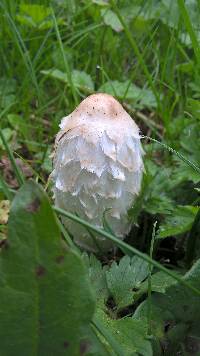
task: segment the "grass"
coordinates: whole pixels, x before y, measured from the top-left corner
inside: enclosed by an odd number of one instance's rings
[[[0,177],[0,200],[11,200],[20,186],[30,177],[41,184],[52,199],[51,188],[47,183],[52,167],[49,155],[53,148],[54,139],[61,118],[71,112],[84,97],[94,92],[105,91],[116,96],[140,127],[143,139],[142,143],[145,151],[145,167],[146,171],[140,196],[130,211],[130,218],[137,220],[125,242],[117,239],[109,229],[101,230],[73,214],[54,208],[57,213],[69,218],[84,226],[93,233],[97,233],[113,241],[121,250],[114,256],[100,257],[101,262],[106,263],[108,270],[112,262],[112,258],[116,258],[119,270],[124,253],[130,256],[135,254],[150,266],[149,288],[143,293],[140,285],[138,291],[133,290],[136,302],[128,305],[116,315],[120,321],[129,314],[134,318],[135,313],[146,313],[142,302],[147,298],[148,305],[146,314],[149,331],[155,337],[151,320],[157,321],[155,306],[160,297],[155,293],[154,274],[162,271],[164,275],[177,281],[177,290],[183,288],[189,302],[195,309],[196,297],[194,293],[199,294],[200,285],[191,278],[200,258],[199,229],[200,216],[198,211],[200,172],[200,113],[200,84],[199,5],[198,0],[192,3],[181,0],[165,2],[150,2],[138,1],[137,6],[130,1],[86,1],[52,2],[51,8],[47,1],[34,3],[30,1],[26,4],[21,0],[15,2],[2,0],[0,7],[1,30],[0,103],[0,161],[4,169]],[[109,346],[117,354],[121,354],[121,347],[109,329],[95,316],[92,326],[99,339],[110,339]],[[183,338],[190,334],[186,332],[183,337],[178,336],[177,347],[174,346],[173,335],[168,332],[163,336],[169,338],[169,345],[173,345],[173,353],[188,349]],[[60,230],[70,248],[75,249],[71,237],[59,221]],[[172,284],[163,294],[161,280],[157,287],[163,295],[163,304],[173,290]],[[179,291],[174,291],[174,306],[181,305],[182,300],[178,300]],[[10,160],[13,170],[3,164],[6,154]],[[103,305],[109,315],[114,311],[109,305]],[[0,229],[1,236],[6,234],[6,228],[1,224]],[[60,74],[59,79],[52,74],[55,68]],[[160,227],[166,238],[159,236]],[[22,165],[17,164],[16,158],[21,158]],[[156,235],[154,221],[157,221],[158,229]],[[151,244],[155,238],[154,251]],[[31,174],[26,171],[31,167]]]

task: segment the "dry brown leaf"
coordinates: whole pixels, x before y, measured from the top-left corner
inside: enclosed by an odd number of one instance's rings
[[[10,206],[10,201],[8,200],[3,200],[1,201],[0,202],[0,224],[5,225],[7,223],[9,214]]]

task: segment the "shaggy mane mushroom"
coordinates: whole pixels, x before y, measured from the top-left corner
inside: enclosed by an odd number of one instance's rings
[[[126,213],[133,203],[140,190],[143,169],[142,150],[140,142],[139,129],[135,122],[123,108],[119,102],[110,95],[99,93],[88,97],[69,115],[63,118],[60,125],[60,130],[56,138],[54,161],[54,169],[52,173],[54,184],[55,203],[59,207],[74,213],[98,227],[102,228],[104,215],[116,236],[123,239],[129,231],[131,226]],[[112,243],[101,236],[96,236],[96,244],[85,228],[65,218],[63,222],[67,227],[74,237],[75,242],[83,248],[94,252],[98,250],[98,244],[104,252],[112,247]]]

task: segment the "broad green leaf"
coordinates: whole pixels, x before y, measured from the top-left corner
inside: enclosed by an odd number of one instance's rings
[[[176,283],[176,280],[170,276],[161,271],[154,273],[151,277],[151,290],[155,292],[165,293],[167,289],[168,288],[172,285]],[[147,280],[141,284],[140,292],[145,291],[143,292],[147,292],[148,288],[148,282]]]
[[[53,26],[53,22],[50,18],[51,12],[51,8],[49,7],[45,7],[44,5],[34,4],[27,4],[24,3],[20,4],[20,10],[16,17],[19,22],[24,25],[42,30],[47,29]]]
[[[199,136],[200,128],[200,122],[199,120],[195,122],[194,119],[191,124],[186,125],[180,137],[181,142],[180,143],[182,147],[186,152],[186,155],[184,151],[184,153],[187,157],[188,154],[188,158],[195,163],[200,166],[200,154],[199,156],[200,148],[200,134]]]
[[[16,81],[13,79],[9,79],[5,77],[2,77],[0,80],[0,108],[5,108],[9,106],[15,102],[16,98]]]
[[[73,70],[72,73],[72,81],[73,81],[75,86],[81,90],[81,89],[85,90],[84,89],[88,90],[92,92],[94,89],[94,84],[90,76],[91,75],[89,75],[83,71]],[[51,69],[49,70],[45,70],[41,71],[41,73],[55,79],[57,79],[67,84],[68,84],[68,80],[67,75],[66,73],[61,71],[57,69]]]
[[[101,15],[106,25],[110,26],[114,31],[119,32],[123,30],[123,28],[120,21],[119,20],[117,16],[112,10],[108,9],[102,9],[101,11]]]
[[[187,102],[188,108],[188,109],[196,118],[200,119],[200,102],[199,100],[191,99],[193,98],[188,98]]]
[[[112,297],[113,297],[116,304],[117,309],[120,309],[131,304],[134,300],[133,295],[133,289],[139,289],[140,285],[148,275],[149,269],[148,263],[135,256],[131,258],[127,256],[124,256],[119,263],[113,262],[110,268],[106,273],[106,277],[108,288]]]
[[[130,356],[138,355],[147,356],[152,356],[152,350],[150,341],[148,340],[147,331],[147,324],[145,321],[127,317],[122,319],[114,320],[110,319],[107,314],[105,314],[102,310],[98,309],[96,313],[96,316],[106,328],[109,332],[110,336],[119,344],[123,351],[123,355]],[[110,350],[111,355],[117,355],[114,353]],[[120,355],[120,353],[117,354]]]
[[[86,72],[77,70],[73,70],[72,73],[72,79],[75,85],[76,86],[81,89],[82,88],[86,88],[92,91],[94,90],[94,85],[90,75],[89,76]]]
[[[20,115],[16,114],[8,114],[8,120],[11,126],[17,130],[21,133],[26,137],[28,134],[28,126],[25,119],[24,121],[23,119]]]
[[[152,159],[152,153],[150,158],[146,159],[145,164],[146,171],[146,175],[144,175],[144,184],[145,194],[143,202],[143,209],[151,214],[167,214],[174,209],[174,203],[170,195],[171,191],[176,185],[176,180],[172,178],[172,168],[161,167],[155,164]],[[152,150],[152,146],[148,149]],[[154,149],[158,148],[153,148]]]
[[[152,333],[165,347],[165,354],[176,354],[184,349],[186,352],[188,339],[194,338],[193,343],[196,350],[199,350],[199,328],[200,310],[199,306],[200,300],[199,296],[195,295],[188,289],[182,285],[177,283],[168,288],[165,294],[157,293],[153,294],[151,298],[151,317]],[[200,260],[198,260],[191,269],[183,278],[192,285],[200,290]],[[146,301],[137,308],[134,316],[140,319],[145,318],[149,315],[149,303]],[[198,355],[198,353],[194,353],[194,355]]]
[[[189,62],[182,63],[177,65],[176,68],[183,73],[192,73],[194,69],[195,63],[193,61],[189,61]]]
[[[134,104],[134,108],[152,107],[156,107],[156,103],[155,98],[151,90],[143,88],[143,89],[140,88],[129,81],[121,82],[114,80],[115,81],[110,81],[105,83],[100,87],[98,91],[101,92],[105,92],[112,95],[117,97],[122,100],[127,100]]]
[[[9,221],[8,239],[6,246],[2,249],[0,257],[0,329],[1,355],[67,355],[79,355],[84,339],[82,332],[83,327],[88,328],[94,311],[94,301],[85,269],[80,257],[66,248],[61,238],[58,226],[53,212],[46,195],[39,186],[32,182],[27,182],[18,192],[12,204]]]
[[[178,28],[178,26],[180,15],[179,7],[177,2],[174,2],[170,0],[164,0],[158,1],[154,0],[156,1],[147,2],[146,1],[145,6],[141,6],[140,17],[144,17],[144,19],[149,20],[159,20],[169,27],[176,29]],[[194,25],[198,28],[199,15],[198,10],[198,5],[195,1],[187,0],[185,2],[191,18]]]
[[[169,236],[172,236],[184,233],[190,230],[194,221],[196,215],[198,211],[198,207],[190,206],[177,206],[170,214],[160,226],[157,238],[165,238]]]
[[[13,133],[13,129],[12,131],[9,127],[7,128],[2,129],[3,134],[7,142],[8,142],[12,139]],[[5,149],[4,145],[0,137],[0,147],[1,149]]]
[[[2,97],[3,95],[14,94],[16,90],[16,81],[15,79],[11,79],[4,77],[3,76],[0,80],[0,96]]]
[[[128,81],[128,80],[124,82],[120,82],[116,80],[112,81],[110,81],[105,83],[99,88],[99,92],[105,92],[112,95],[116,96],[121,99],[126,98],[124,99],[133,100],[137,100],[137,99],[140,95],[141,91],[138,87]]]
[[[109,5],[107,1],[108,0],[92,0],[92,3],[96,4],[100,6],[104,6],[104,7]]]
[[[3,95],[0,101],[0,108],[5,108],[10,106],[15,103],[16,97],[14,94],[9,94],[7,95]]]
[[[99,337],[99,333],[94,331],[94,327],[93,329],[89,324],[88,326],[85,324],[80,333],[80,340],[81,338],[80,347],[80,353],[77,355],[94,356],[110,356],[110,353],[109,353],[104,341]]]
[[[69,83],[68,82],[67,74],[57,69],[51,69],[47,70],[42,70],[41,73],[51,78],[57,79],[65,83]]]
[[[35,4],[31,4],[21,3],[20,6],[20,11],[28,16],[30,16],[33,20],[35,23],[39,23],[51,15],[51,9],[50,7],[46,7],[42,5]]]

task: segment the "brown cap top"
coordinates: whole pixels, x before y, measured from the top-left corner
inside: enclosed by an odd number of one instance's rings
[[[115,98],[108,94],[102,93],[97,93],[89,96],[81,102],[73,112],[68,116],[63,118],[60,125],[61,129],[65,132],[67,132],[74,129],[84,136],[88,140],[95,140],[94,136],[99,135],[105,131],[106,131],[109,137],[115,141],[121,140],[125,136],[135,136],[139,137],[139,130],[133,119],[130,116],[123,108],[122,106]]]

